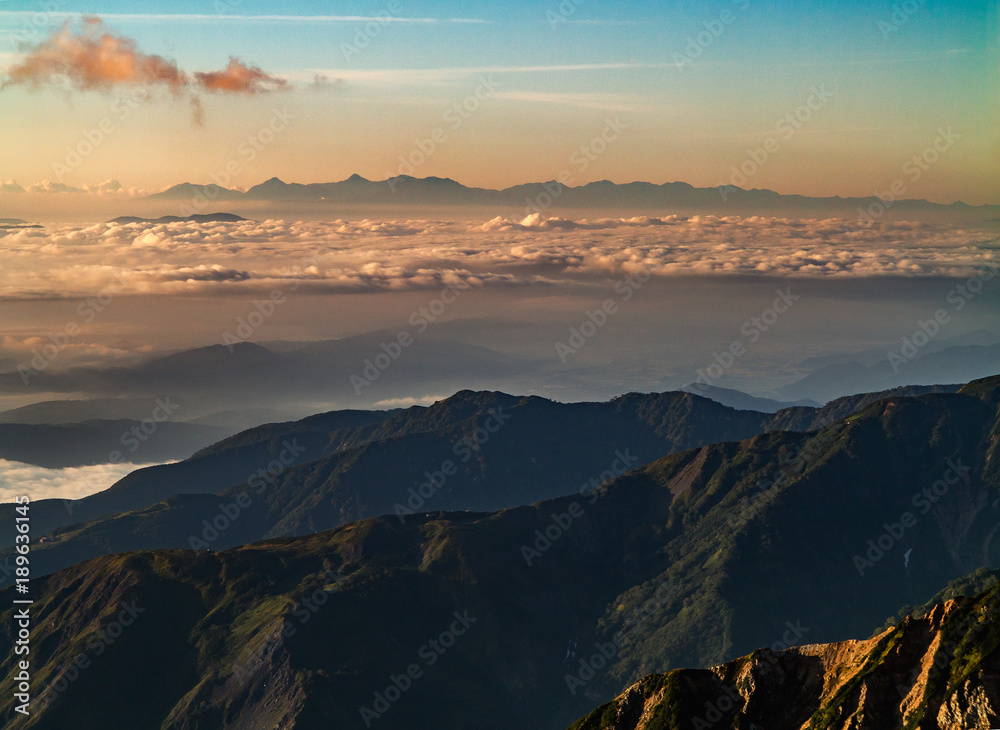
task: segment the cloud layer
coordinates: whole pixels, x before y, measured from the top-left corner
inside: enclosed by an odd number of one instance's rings
[[[0,231],[0,299],[83,298],[102,293],[113,295],[212,295],[279,288],[324,293],[432,290],[451,285],[476,287],[549,286],[570,282],[593,283],[643,270],[660,277],[684,276],[891,277],[968,276],[996,255],[996,236],[986,231],[908,221],[883,222],[859,228],[853,221],[710,216],[575,220],[534,215],[517,222],[498,217],[484,223],[422,220],[297,222],[277,220],[195,224],[104,223],[95,225]]]
[[[0,502],[13,502],[16,496],[28,495],[32,501],[55,498],[70,499],[80,499],[108,488],[129,473],[139,468],[133,464],[110,464],[60,469],[48,469],[18,462],[0,459]]]

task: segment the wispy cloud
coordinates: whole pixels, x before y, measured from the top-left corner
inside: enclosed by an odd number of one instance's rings
[[[378,401],[372,404],[374,408],[383,408],[387,409],[396,408],[407,408],[415,405],[428,406],[447,398],[447,395],[429,395],[418,397],[407,397],[395,398]]]
[[[662,107],[642,102],[639,98],[631,95],[602,93],[578,93],[527,91],[502,91],[491,94],[493,98],[535,103],[567,105],[586,108],[625,112],[634,112]]]
[[[483,19],[469,18],[398,17],[389,15],[310,15],[264,14],[246,15],[179,13],[174,14],[160,13],[103,13],[102,17],[110,20],[144,22],[261,22],[314,24],[319,23],[351,23],[372,21],[403,24],[464,23],[487,23]],[[0,11],[0,19],[20,20],[29,18],[36,13],[29,11]],[[48,15],[58,18],[72,18],[78,14],[67,12],[53,12]]]
[[[317,74],[335,77],[349,81],[402,85],[429,84],[438,84],[486,74],[549,74],[642,69],[658,69],[675,67],[675,63],[650,63],[629,61],[576,64],[505,66],[483,66],[449,67],[414,69],[307,69],[300,72],[282,75],[288,80],[309,81]]]

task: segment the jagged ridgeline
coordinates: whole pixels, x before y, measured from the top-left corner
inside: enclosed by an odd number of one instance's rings
[[[986,730],[1000,725],[1000,587],[995,574],[988,574],[990,588],[975,596],[954,598],[935,605],[918,617],[909,616],[868,640],[807,645],[778,652],[764,649],[711,669],[679,669],[666,674],[648,675],[617,698],[571,726],[571,730],[634,730],[767,728],[771,730],[847,730],[851,728],[950,729]]]
[[[106,728],[110,706],[128,728],[460,728],[561,730],[650,674],[723,664],[766,646],[770,651],[754,660],[764,674],[788,666],[784,702],[790,713],[824,664],[839,661],[835,649],[786,650],[792,645],[826,644],[870,637],[905,605],[923,605],[954,581],[981,567],[1000,565],[1000,543],[993,539],[1000,521],[1000,377],[947,393],[887,397],[815,432],[777,431],[682,451],[638,468],[594,490],[495,512],[427,513],[369,518],[313,535],[275,539],[222,551],[158,550],[98,557],[32,582],[34,671],[43,705],[28,721],[12,716],[12,657],[9,634],[1,637],[3,717],[9,728]],[[959,600],[951,607],[899,625],[851,650],[862,668],[843,673],[844,695],[819,689],[807,716],[834,728],[856,689],[871,711],[862,727],[895,728],[874,714],[875,677],[888,676],[884,689],[901,706],[899,691],[926,655],[940,624],[946,637],[980,606]],[[987,692],[995,649],[993,623],[978,631],[939,679],[976,699]],[[681,693],[659,727],[670,728],[670,712],[687,712]],[[720,683],[732,683],[746,665],[737,661]],[[790,664],[797,655],[810,658],[800,671]],[[715,671],[690,674],[711,684]],[[910,701],[917,708],[926,694],[919,688]],[[0,592],[0,606],[10,605],[10,589]],[[765,726],[786,727],[778,713]],[[720,714],[726,696],[711,699]]]

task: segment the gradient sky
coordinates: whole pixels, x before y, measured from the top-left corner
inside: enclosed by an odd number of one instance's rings
[[[208,0],[163,3],[6,0],[0,3],[0,68],[9,68],[22,57],[15,35],[34,23],[39,41],[68,18],[97,14],[117,34],[133,38],[143,52],[173,59],[187,72],[224,69],[231,55],[292,82],[291,90],[248,96],[203,94],[204,125],[194,125],[190,108],[163,91],[118,120],[112,93],[9,87],[0,94],[0,178],[26,186],[58,178],[54,165],[106,116],[114,119],[114,130],[60,182],[80,187],[109,179],[150,191],[183,181],[207,183],[233,159],[241,166],[229,186],[246,188],[274,176],[297,183],[341,180],[355,172],[375,180],[404,171],[399,162],[440,127],[445,138],[412,174],[452,177],[467,185],[498,187],[554,178],[567,169],[577,184],[598,180],[663,182],[679,180],[706,187],[731,182],[732,170],[771,137],[779,146],[743,185],[809,195],[871,195],[903,179],[907,195],[941,202],[1000,203],[1000,61],[997,2],[913,2],[893,20],[894,2],[793,3],[750,0],[673,3],[613,3],[600,0],[486,3],[382,1],[333,3]],[[940,128],[950,128],[960,137],[917,181],[904,174],[907,162],[933,144]],[[629,126],[583,171],[572,155],[616,118]],[[832,94],[789,138],[776,131],[776,122],[806,102],[815,86]],[[444,115],[450,107],[467,99],[490,72],[497,87],[456,130]],[[283,109],[295,116],[252,160],[240,145]],[[358,52],[343,52],[366,28],[365,17],[395,15]],[[720,30],[689,63],[677,63],[706,24]],[[727,12],[732,23],[715,22]]]

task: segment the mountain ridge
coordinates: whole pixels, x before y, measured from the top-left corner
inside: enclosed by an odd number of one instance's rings
[[[857,197],[784,195],[768,189],[742,188],[730,185],[702,189],[680,181],[657,184],[638,181],[620,184],[604,180],[573,187],[557,181],[526,183],[502,189],[468,187],[450,178],[399,176],[376,182],[355,174],[343,181],[318,183],[287,183],[276,177],[242,191],[211,184],[181,183],[147,196],[146,200],[185,200],[203,204],[209,201],[284,201],[369,204],[412,203],[452,205],[486,205],[497,204],[525,206],[526,213],[540,212],[550,207],[589,208],[645,207],[650,208],[677,207],[731,209],[783,209],[850,210],[853,215],[871,208],[876,219],[885,213],[886,202],[876,196]],[[1000,204],[970,205],[961,201],[937,203],[921,199],[902,199],[891,202],[893,210],[972,212],[993,216],[1000,212]]]
[[[231,730],[264,723],[294,729],[371,727],[372,715],[385,730],[531,727],[550,730],[564,727],[651,673],[730,662],[797,629],[786,643],[829,643],[869,635],[904,603],[921,604],[970,571],[1000,562],[1000,545],[990,539],[1000,482],[1000,376],[966,385],[960,392],[883,399],[817,433],[774,432],[675,453],[584,493],[490,513],[456,512],[373,517],[309,536],[273,539],[224,551],[143,551],[100,557],[31,582],[39,686],[57,688],[50,704],[28,722],[13,717],[9,699],[1,709],[11,728],[103,728],[108,701],[136,730],[209,726]],[[918,488],[946,471],[950,462],[968,466],[967,475],[861,576],[851,557],[899,517]],[[124,605],[142,607],[146,615],[103,655],[67,687],[58,690],[57,677]],[[431,669],[420,651],[450,626],[457,627]],[[407,692],[385,692],[417,661]],[[168,682],[149,682],[165,660],[175,668]],[[10,671],[0,688],[10,698]],[[907,570],[901,556],[913,547]],[[0,650],[13,639],[0,633]]]

